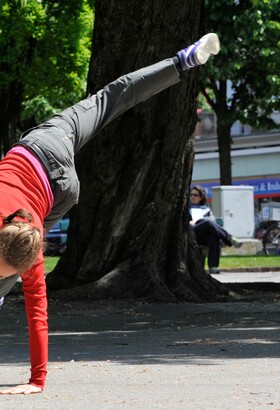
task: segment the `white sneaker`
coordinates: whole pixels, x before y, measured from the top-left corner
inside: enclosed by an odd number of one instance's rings
[[[213,33],[208,33],[196,42],[184,49],[178,52],[177,55],[180,61],[181,66],[183,70],[192,68],[199,65],[205,64],[211,55],[215,55],[219,53],[220,49],[220,42],[217,34]]]
[[[218,37],[217,34],[213,33],[209,33],[201,38],[197,43],[199,43],[194,54],[195,56],[196,61],[200,64],[205,64],[210,56],[211,55],[216,55],[219,53],[220,49],[220,42]]]
[[[235,237],[233,235],[231,238],[232,247],[233,245],[236,248],[240,248],[243,244],[244,243]]]

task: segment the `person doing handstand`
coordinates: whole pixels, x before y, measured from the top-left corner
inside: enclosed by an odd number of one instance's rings
[[[24,394],[43,392],[47,373],[48,343],[47,308],[46,285],[44,275],[44,262],[42,249],[43,239],[43,231],[47,232],[78,201],[79,193],[79,183],[74,164],[75,154],[101,130],[114,119],[130,108],[180,81],[180,70],[187,70],[205,63],[212,54],[217,54],[220,49],[218,36],[214,33],[209,33],[195,43],[180,51],[173,58],[169,58],[147,67],[123,76],[106,86],[91,97],[81,101],[31,130],[25,133],[17,144],[15,144],[0,163],[0,301],[9,292],[20,276],[22,281],[29,330],[31,367],[31,376],[28,383],[0,390],[0,394]]]

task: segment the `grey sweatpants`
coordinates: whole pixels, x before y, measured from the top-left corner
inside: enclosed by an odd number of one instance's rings
[[[180,81],[179,73],[172,59],[167,59],[158,63],[123,76],[108,85],[89,98],[83,100],[27,133],[22,138],[18,144],[23,145],[33,151],[40,159],[48,173],[50,179],[54,197],[54,204],[50,214],[46,217],[44,226],[47,231],[68,211],[78,202],[79,192],[79,183],[74,164],[74,157],[77,152],[103,128],[114,119],[130,108]]]
[[[91,97],[81,101],[73,106],[56,115],[51,119],[35,128],[24,133],[21,139],[16,145],[23,145],[38,157],[48,173],[54,197],[54,205],[49,215],[45,218],[44,227],[47,231],[64,215],[78,202],[79,192],[79,181],[75,170],[74,159],[75,154],[103,128],[114,119],[130,108],[180,81],[179,73],[172,58],[125,75],[106,86]],[[0,281],[0,297],[8,293],[17,279],[17,275]]]

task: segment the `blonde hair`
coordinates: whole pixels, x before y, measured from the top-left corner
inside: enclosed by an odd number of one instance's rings
[[[3,226],[0,230],[0,256],[4,259],[6,263],[14,268],[17,273],[22,273],[31,268],[35,263],[42,245],[42,241],[40,231],[41,230],[33,225],[33,217],[29,212],[23,209],[19,209],[6,217],[2,215],[3,222]],[[16,218],[21,218],[22,220],[14,219]]]

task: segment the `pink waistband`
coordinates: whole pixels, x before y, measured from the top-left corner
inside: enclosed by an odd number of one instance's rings
[[[48,207],[47,214],[49,214],[50,210],[51,210],[53,205],[54,199],[49,180],[47,175],[42,165],[35,155],[31,155],[33,154],[28,150],[22,146],[15,146],[8,152],[18,154],[26,158],[32,165],[35,169],[41,181],[46,193],[48,202]]]

